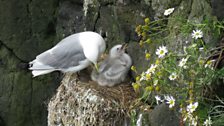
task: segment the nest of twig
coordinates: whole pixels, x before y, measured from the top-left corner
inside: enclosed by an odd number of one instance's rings
[[[222,38],[222,39],[217,47],[211,49],[210,52],[210,56],[208,57],[206,62],[205,63],[210,60],[214,60],[213,67],[213,68],[217,70],[221,69],[224,65],[224,38]],[[210,99],[214,99],[218,96],[222,96],[224,95],[221,90],[222,90],[224,86],[223,83],[224,82],[224,78],[223,77],[221,78],[216,78],[218,79],[213,82],[213,85],[209,86],[205,86],[203,92],[203,96],[206,98]]]
[[[127,113],[131,104],[136,98],[134,91],[131,85],[126,83],[113,87],[104,87],[100,86],[93,81],[85,82],[77,81],[77,77],[74,75],[66,75],[57,91],[57,93],[51,100],[48,106],[49,113],[48,116],[48,125],[51,126],[57,125],[86,126],[84,125],[93,126],[118,126],[124,124],[127,117]]]
[[[207,61],[210,60],[215,60],[214,66],[215,70],[216,68],[220,68],[223,67],[224,63],[224,44],[223,46],[219,46],[210,50],[211,54],[207,59]]]

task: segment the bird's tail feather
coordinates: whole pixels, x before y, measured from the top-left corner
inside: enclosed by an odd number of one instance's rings
[[[40,76],[38,75],[43,75],[54,71],[54,69],[50,69],[52,70],[34,70],[32,71],[33,77]]]
[[[33,77],[34,77],[45,74],[55,71],[56,69],[48,65],[46,65],[36,59],[37,60],[33,60],[33,61],[28,64],[30,64],[30,68],[28,69],[32,70]]]

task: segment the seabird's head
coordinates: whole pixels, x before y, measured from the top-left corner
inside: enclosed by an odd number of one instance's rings
[[[95,32],[88,31],[86,32],[82,32],[79,37],[79,39],[83,48],[84,54],[88,60],[92,62],[95,66],[97,70],[98,67],[97,62],[99,57],[104,53],[106,47],[104,39],[103,40],[102,36]]]
[[[120,43],[119,45],[115,45],[115,46],[111,48],[110,53],[110,57],[118,57],[125,53],[125,49],[127,48],[127,44],[123,44],[121,45]]]

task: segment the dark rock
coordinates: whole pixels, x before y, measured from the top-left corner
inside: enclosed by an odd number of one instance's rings
[[[175,114],[177,114],[174,110],[170,110],[168,106],[169,105],[163,104],[156,106],[153,110],[153,111],[149,113],[149,116],[150,126],[179,126],[180,119],[179,119],[178,115]]]
[[[84,31],[83,14],[83,5],[81,4],[76,4],[71,2],[73,1],[64,1],[60,3],[60,8],[59,6],[57,21],[56,30],[57,34],[61,39],[71,34],[79,32]]]
[[[0,59],[0,66],[3,66],[4,64],[2,59]]]
[[[0,126],[5,126],[4,120],[0,117]]]
[[[153,20],[154,19],[156,20],[163,17],[163,14],[166,9],[179,6],[180,3],[184,1],[182,0],[161,0],[163,1],[159,0],[151,0],[151,6],[154,12],[155,12]],[[150,0],[146,0],[148,1]],[[192,0],[188,0],[190,1]]]
[[[149,6],[144,3],[137,1],[133,2],[123,1],[129,3],[127,4],[116,4],[115,3],[106,5],[100,3],[99,7],[95,7],[95,10],[98,10],[98,18],[96,18],[96,22],[94,27],[96,31],[102,31],[106,33],[107,37],[107,42],[108,48],[110,48],[114,45],[120,43],[124,43],[124,42],[128,43],[132,41],[136,41],[136,35],[135,30],[136,24],[138,24],[142,23],[144,18],[146,17],[150,17],[151,11]],[[87,15],[88,17],[88,12]]]
[[[54,39],[54,36],[50,35],[46,35],[48,28],[49,23],[54,21],[55,12],[57,8],[57,1],[53,0],[48,1],[42,0],[37,0],[29,1],[31,0],[26,0],[22,2],[18,2],[14,0],[10,0],[12,1],[0,1],[0,5],[1,9],[0,14],[0,26],[3,26],[0,30],[1,34],[0,37],[2,42],[8,47],[13,50],[16,55],[21,59],[25,61],[28,61],[34,58],[34,56],[50,47],[51,46]]]
[[[0,41],[0,74],[1,72],[0,81],[0,115],[6,126],[47,126],[47,109],[45,104],[56,88],[59,83],[57,77],[55,73],[46,76],[33,79],[30,72],[26,69],[27,65],[25,62],[28,62],[33,59],[36,55],[52,46],[55,38],[56,38],[55,29],[55,19],[57,7],[58,5],[57,0],[51,0],[47,1],[43,0],[24,0],[23,2],[19,2],[15,0],[11,0],[7,1],[3,0],[0,3],[0,24],[1,28]]]
[[[224,11],[224,7],[223,4],[224,6],[224,1],[222,0],[211,0],[212,14],[216,16],[217,16],[217,17],[221,22],[224,18],[224,12],[223,9]]]
[[[17,65],[17,66],[19,69],[28,70],[29,66],[29,63],[24,63],[22,62]]]
[[[55,90],[59,82],[56,82],[60,79],[56,79],[56,75],[52,76],[50,75],[43,77],[35,78],[33,81],[32,78],[31,73],[26,70],[18,68],[18,64],[22,62],[14,56],[7,48],[6,49],[3,45],[0,49],[0,59],[4,59],[4,63],[3,67],[0,67],[1,76],[0,77],[1,82],[0,87],[0,115],[5,122],[5,126],[22,126],[39,125],[44,126],[47,122],[46,116],[47,118],[47,111],[45,103],[49,98]]]
[[[156,46],[153,44],[150,45],[152,46],[148,46],[147,44],[142,47],[140,47],[139,43],[135,42],[132,42],[128,44],[127,53],[131,56],[133,63],[133,65],[137,68],[138,74],[140,74],[144,71],[146,71],[150,64],[154,60],[153,57],[149,60],[146,60],[145,57],[145,52],[148,51],[151,55],[155,54]],[[132,71],[132,76],[134,77],[137,75],[133,72]]]

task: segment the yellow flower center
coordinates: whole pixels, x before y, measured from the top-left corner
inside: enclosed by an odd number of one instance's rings
[[[136,78],[136,81],[139,81],[140,79],[140,77],[138,75]]]
[[[145,58],[148,59],[149,59],[151,55],[148,53],[146,53]]]
[[[174,104],[174,100],[170,100],[170,104],[173,105]]]
[[[210,61],[207,62],[208,65],[211,65],[212,63],[211,59]]]
[[[160,53],[161,55],[164,54],[164,50],[161,50]]]
[[[156,86],[155,89],[156,91],[160,91],[160,87],[158,86]]]
[[[151,74],[146,74],[146,77],[149,81],[151,78]]]

